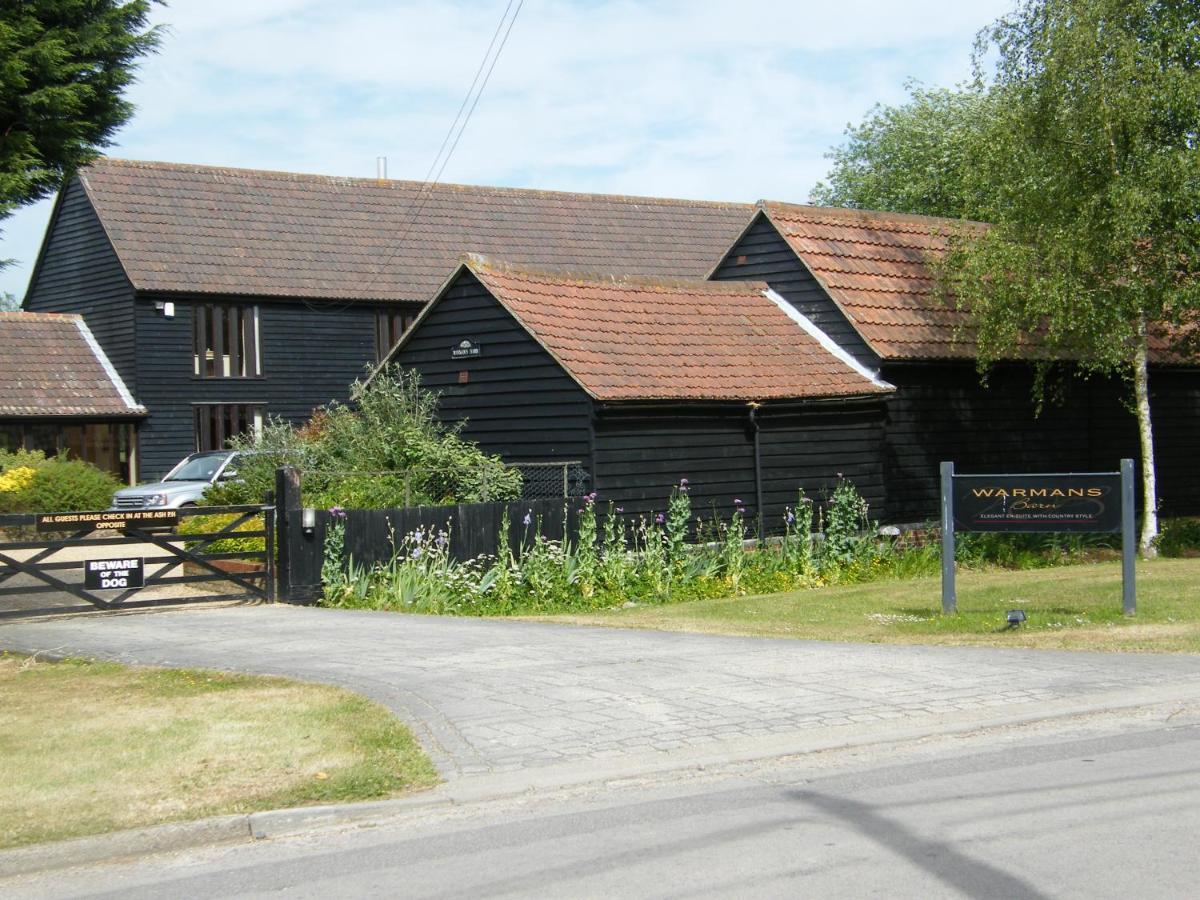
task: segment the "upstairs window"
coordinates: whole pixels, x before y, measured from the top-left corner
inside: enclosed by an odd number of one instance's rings
[[[413,311],[398,310],[379,310],[376,314],[376,361],[381,362],[386,358],[403,333],[417,319],[417,313]]]
[[[221,404],[194,404],[195,450],[201,452],[225,449],[229,438],[249,433],[256,437],[261,435],[264,418],[264,408],[263,404],[225,403]]]
[[[257,306],[245,306],[229,304],[196,304],[193,308],[194,340],[193,362],[195,375],[202,378],[245,378],[262,376],[259,331],[259,311]]]

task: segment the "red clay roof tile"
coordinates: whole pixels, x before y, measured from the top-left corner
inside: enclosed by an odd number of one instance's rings
[[[44,313],[0,313],[0,417],[12,418],[75,417],[125,417],[146,415],[146,410],[133,402],[116,372],[112,368],[80,316]]]
[[[604,271],[656,277],[702,277],[751,214],[753,205],[450,185],[343,178],[102,158],[81,172],[80,178],[135,288],[148,290],[426,302],[463,252],[491,254],[535,268]]]
[[[525,271],[474,261],[467,266],[493,295],[591,395],[603,401],[660,399],[731,400],[858,397],[888,393],[890,386],[873,381],[830,353],[765,295],[766,284],[754,282],[616,280]]]

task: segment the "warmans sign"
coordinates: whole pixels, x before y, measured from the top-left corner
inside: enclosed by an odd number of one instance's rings
[[[956,611],[955,558],[955,532],[1017,532],[1122,533],[1123,565],[1123,611],[1130,616],[1136,611],[1134,572],[1135,541],[1133,460],[1122,459],[1120,472],[1044,474],[955,474],[953,462],[941,463],[942,535],[942,603],[945,614]]]
[[[954,528],[959,531],[1014,532],[1117,532],[1121,530],[1120,474],[1096,474],[1033,475],[1013,476],[991,475],[955,475],[953,481]]]

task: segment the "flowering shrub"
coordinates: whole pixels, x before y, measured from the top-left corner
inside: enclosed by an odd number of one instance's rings
[[[697,529],[698,541],[689,542],[692,511],[686,478],[671,491],[666,511],[630,522],[621,518],[621,508],[609,503],[601,511],[595,492],[582,498],[576,540],[564,542],[547,538],[532,511],[523,514],[520,547],[510,547],[507,513],[495,553],[459,563],[449,553],[450,532],[420,529],[393,539],[390,561],[367,568],[345,555],[345,513],[335,509],[327,533],[322,574],[326,605],[462,615],[507,615],[611,608],[631,603],[660,603],[781,591],[886,578],[929,576],[939,572],[940,552],[936,539],[912,544],[879,534],[867,518],[868,505],[849,481],[841,478],[823,509],[800,491],[795,504],[785,510],[783,537],[747,549],[746,509],[739,499],[730,518]],[[1044,565],[1069,559],[1057,552],[1039,557]],[[997,551],[986,557],[972,558],[974,564],[1007,559]]]
[[[121,486],[115,477],[82,460],[69,459],[64,455],[49,457],[39,451],[20,450],[12,453],[0,451],[0,513],[14,513],[38,511],[61,511],[104,510],[110,505],[113,492]]]

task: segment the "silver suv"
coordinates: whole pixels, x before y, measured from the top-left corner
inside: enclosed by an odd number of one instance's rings
[[[213,484],[234,479],[238,474],[233,464],[237,456],[237,452],[225,450],[204,452],[191,454],[174,467],[161,481],[148,483],[118,490],[113,497],[111,510],[123,510],[157,508],[179,508],[183,506],[195,505],[206,489]]]

